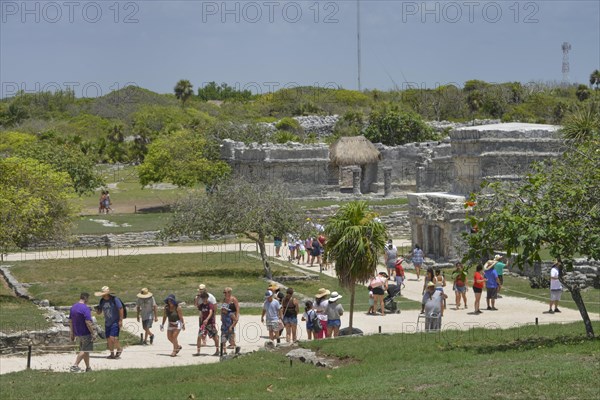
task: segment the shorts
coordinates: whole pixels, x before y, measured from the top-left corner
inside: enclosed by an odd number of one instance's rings
[[[199,329],[198,336],[200,337],[206,335],[210,338],[211,338],[215,337],[218,333],[217,329],[215,325],[216,324],[207,324],[204,329]]]
[[[500,275],[498,276],[500,285],[503,285],[503,275]]]
[[[276,241],[274,241],[274,246],[277,247],[281,247],[282,245],[282,241],[278,240]]]
[[[320,248],[316,248],[311,250],[311,256],[316,257],[317,257],[321,255],[321,251]]]
[[[394,269],[395,271],[396,261],[397,260],[389,260],[386,265],[387,269],[389,270],[390,269]]]
[[[327,322],[327,326],[330,327],[340,327],[341,325],[341,320],[339,319],[329,319]]]
[[[79,351],[86,352],[88,352],[93,351],[93,345],[92,336],[90,335],[86,335],[84,336],[79,336]]]
[[[372,291],[374,295],[384,295],[385,293],[385,292],[382,286],[378,286],[380,287],[373,288]]]
[[[370,307],[374,306],[374,298],[370,297],[369,300],[369,305]]]
[[[276,321],[268,321],[267,320],[266,325],[269,331],[279,331],[279,324],[278,320],[274,320]]]
[[[550,293],[550,300],[553,301],[559,301],[561,298],[562,293],[562,289],[558,289],[556,290],[551,290]]]
[[[473,287],[473,292],[476,293],[482,293],[482,288]]]
[[[462,293],[466,293],[466,291],[467,287],[465,286],[455,286],[454,289],[457,292]]]
[[[148,329],[152,327],[153,323],[153,320],[151,319],[147,319],[142,321],[142,326],[144,329]]]
[[[496,299],[497,295],[498,288],[487,288],[487,299]]]
[[[120,330],[118,322],[116,322],[109,326],[105,326],[105,334],[107,338],[110,337],[119,337]]]
[[[294,251],[296,248],[296,246],[294,245],[288,245],[289,252],[290,251]]]
[[[306,254],[306,250],[299,250],[301,256],[305,256]]]
[[[182,324],[181,321],[177,321],[175,322],[170,322],[169,321],[167,330],[170,331],[179,330],[182,328]]]
[[[289,317],[283,316],[283,321],[284,325],[288,325],[289,324],[294,325],[298,325],[296,324],[298,323],[297,316]]]

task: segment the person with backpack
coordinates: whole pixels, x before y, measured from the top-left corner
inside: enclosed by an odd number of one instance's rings
[[[119,340],[120,329],[122,329],[124,317],[126,319],[126,310],[121,300],[111,292],[109,286],[103,286],[100,292],[96,292],[94,296],[101,297],[98,306],[96,306],[96,311],[98,315],[103,313],[105,321],[105,333],[107,340],[107,345],[110,355],[106,358],[111,359],[116,359],[120,357],[123,350]],[[117,350],[115,355],[115,349]]]
[[[313,302],[309,300],[305,302],[305,311],[302,317],[302,321],[306,321],[306,325],[307,333],[308,340],[317,339],[316,335],[322,331],[322,326],[316,312],[313,308]]]

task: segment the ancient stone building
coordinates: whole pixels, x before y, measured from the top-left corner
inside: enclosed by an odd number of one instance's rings
[[[354,180],[357,173],[358,185],[361,193],[384,194],[386,169],[389,176],[389,191],[397,192],[414,191],[418,176],[415,166],[428,158],[446,156],[451,152],[449,143],[432,142],[414,143],[401,146],[385,146],[381,144],[372,144],[363,137],[342,138],[331,146],[324,144],[303,145],[298,143],[276,144],[246,144],[229,140],[225,140],[221,147],[221,157],[232,167],[234,175],[241,176],[249,180],[262,180],[279,181],[289,183],[290,192],[295,197],[340,195],[342,193],[354,194]]]
[[[465,225],[465,200],[471,193],[478,192],[483,181],[513,180],[518,179],[528,172],[532,162],[554,157],[561,153],[561,140],[558,133],[559,126],[534,124],[509,123],[458,128],[450,133],[450,152],[442,151],[443,155],[439,157],[434,156],[419,164],[417,171],[417,189],[415,193],[409,193],[409,211],[413,243],[420,244],[426,254],[431,258],[438,260],[455,260],[461,253],[461,234],[471,229]]]

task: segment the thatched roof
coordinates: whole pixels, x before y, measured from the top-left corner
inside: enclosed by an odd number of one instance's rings
[[[329,151],[330,161],[337,166],[363,165],[367,164],[376,163],[381,159],[381,154],[371,142],[363,136],[355,136],[353,137],[342,137],[331,145]]]

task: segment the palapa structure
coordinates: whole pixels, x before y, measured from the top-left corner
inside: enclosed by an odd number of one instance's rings
[[[354,194],[359,194],[373,191],[370,185],[377,182],[378,164],[382,157],[378,149],[367,139],[363,136],[355,136],[353,137],[341,137],[330,146],[329,152],[330,162],[331,162],[329,175],[335,178],[337,177],[337,181],[343,181],[342,172],[344,168],[352,170],[352,185]]]

